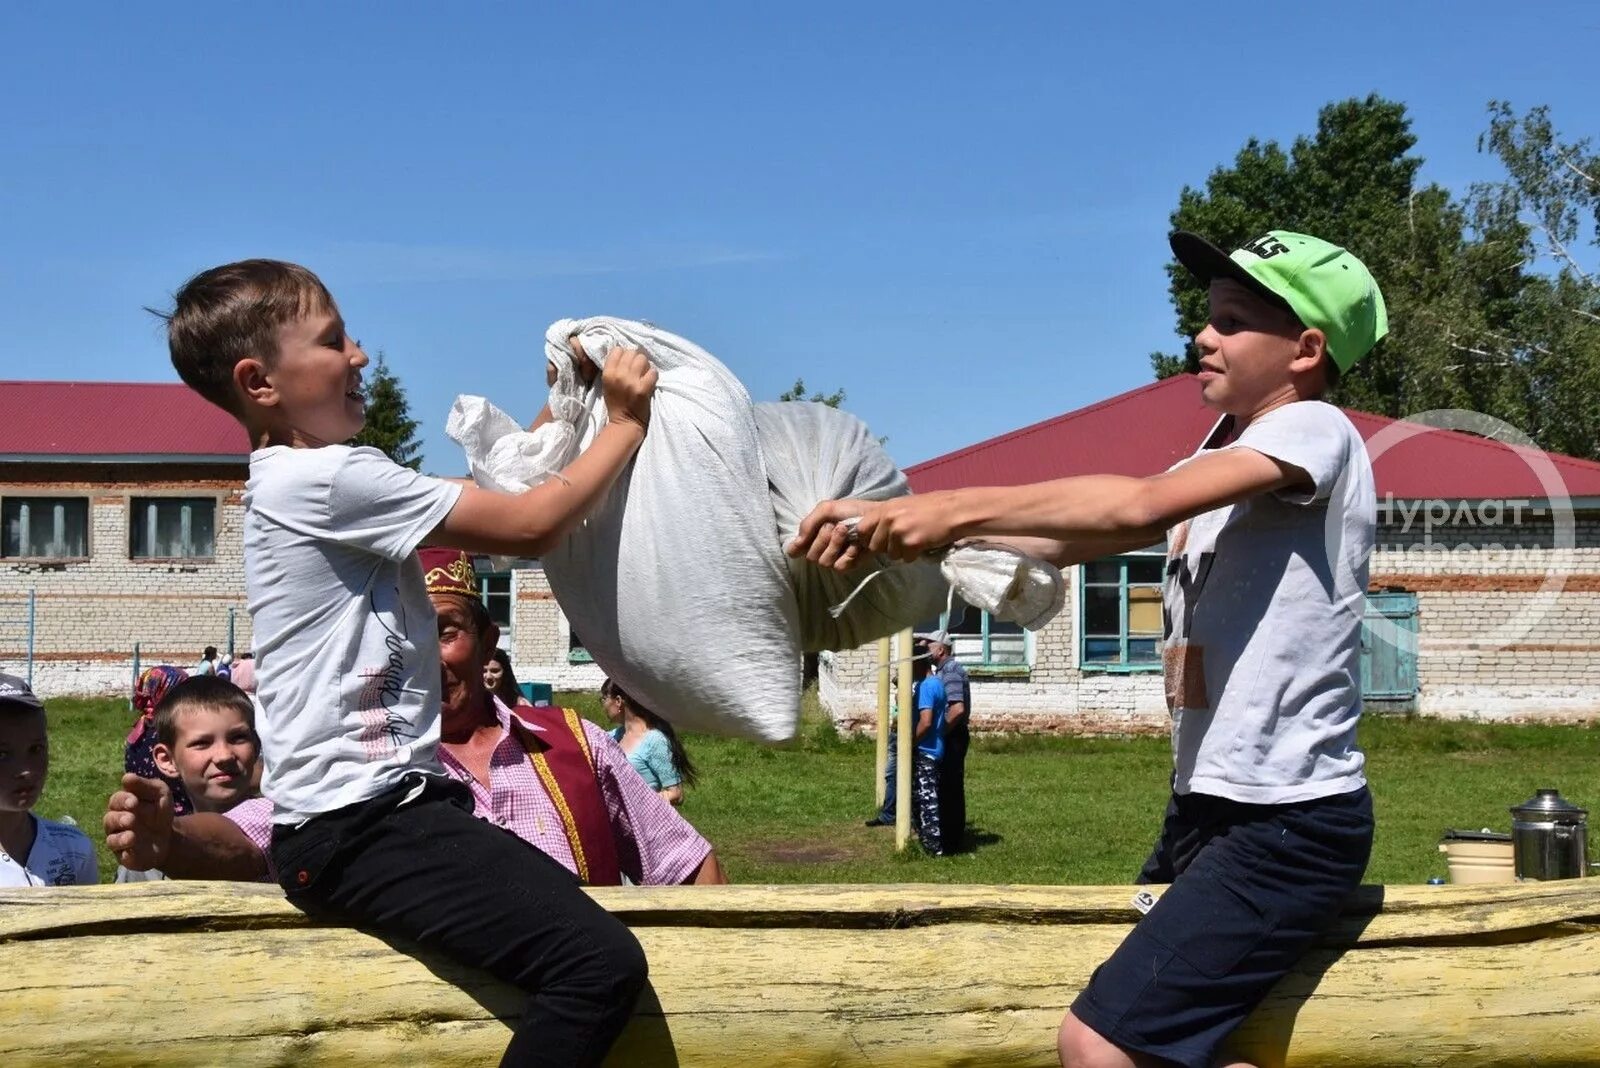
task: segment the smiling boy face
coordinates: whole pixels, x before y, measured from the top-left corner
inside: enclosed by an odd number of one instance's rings
[[[179,779],[198,811],[223,812],[254,794],[259,748],[254,730],[238,709],[226,706],[196,705],[178,711],[174,718],[175,736],[171,746],[158,741],[151,753],[163,775]]]
[[[278,329],[276,354],[262,369],[272,388],[271,418],[310,443],[339,444],[351,439],[364,427],[365,399],[362,389],[362,369],[368,365],[368,356],[348,334],[337,307],[328,307],[283,324]]]
[[[1208,324],[1194,337],[1199,356],[1199,377],[1204,402],[1216,411],[1247,417],[1276,394],[1292,388],[1298,360],[1307,352],[1307,334],[1320,338],[1320,333],[1308,332],[1291,311],[1271,303],[1233,280],[1219,279],[1210,283]]]

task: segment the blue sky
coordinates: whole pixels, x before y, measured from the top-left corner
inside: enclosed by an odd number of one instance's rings
[[[383,349],[409,391],[431,470],[456,473],[460,455],[441,430],[454,394],[480,392],[527,419],[543,399],[541,334],[551,319],[604,313],[648,319],[700,342],[731,366],[758,399],[773,397],[801,374],[815,387],[845,387],[848,401],[906,465],[1148,382],[1148,352],[1178,345],[1164,281],[1166,220],[1184,183],[1197,184],[1252,136],[1285,140],[1312,130],[1320,104],[1373,90],[1409,104],[1427,178],[1457,190],[1496,171],[1475,149],[1490,98],[1550,106],[1565,135],[1600,134],[1593,75],[1600,11],[1580,2],[1513,6],[1468,0],[1302,5],[1140,3],[1115,5],[924,3],[553,4],[5,5],[0,26],[0,378],[173,380],[157,325],[144,312],[199,268],[251,255],[296,259],[321,273],[368,350]]]

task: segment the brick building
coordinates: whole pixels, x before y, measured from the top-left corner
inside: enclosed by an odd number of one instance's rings
[[[248,446],[237,424],[178,384],[0,383],[0,670],[26,670],[25,604],[34,598],[33,674],[44,694],[126,692],[137,642],[143,662],[194,663],[205,644],[248,649],[241,538]],[[1369,705],[1450,716],[1552,719],[1600,716],[1600,464],[1351,412],[1373,458],[1379,497],[1379,543],[1373,558],[1363,672]],[[1159,664],[1161,546],[1069,570],[1068,609],[1036,635],[960,610],[950,626],[974,680],[974,721],[978,727],[1082,732],[1168,729]],[[1191,452],[1213,422],[1192,382],[1177,377],[929,461],[907,471],[919,492],[973,484],[1013,484],[1093,471],[1141,475],[1163,470]],[[558,607],[536,562],[496,571],[479,561],[483,594],[520,678],[566,689],[593,689],[602,678]],[[823,655],[819,683],[823,703],[844,726],[862,725],[875,715],[874,649]]]
[[[205,645],[250,647],[249,618],[244,610],[241,495],[247,472],[248,442],[238,423],[179,384],[0,382],[0,620],[0,668],[26,673],[29,646],[24,605],[33,598],[32,675],[42,694],[127,692],[132,677],[135,643],[145,663],[194,664]]]
[[[1358,412],[1346,412],[1368,444],[1379,498],[1379,526],[1363,640],[1363,686],[1369,708],[1418,711],[1439,716],[1553,720],[1600,718],[1600,464]],[[1162,546],[1069,569],[1068,608],[1036,635],[957,609],[955,650],[972,677],[975,727],[1093,733],[1168,730],[1160,664]],[[964,486],[1017,484],[1086,473],[1145,475],[1161,472],[1191,453],[1216,420],[1188,376],[1178,376],[909,468],[912,487],[921,492]],[[819,683],[822,701],[842,726],[863,726],[875,719],[875,649],[824,654]],[[1480,432],[1505,429],[1474,424]]]
[[[32,676],[42,695],[127,693],[132,681],[136,644],[141,663],[194,664],[207,644],[242,652],[250,648],[250,621],[245,606],[242,541],[243,489],[248,472],[248,441],[236,422],[180,384],[0,382],[0,670],[27,674],[29,667],[28,601],[33,600]],[[479,560],[483,596],[523,679],[576,688],[596,688],[602,677],[566,624],[535,562],[498,572]]]

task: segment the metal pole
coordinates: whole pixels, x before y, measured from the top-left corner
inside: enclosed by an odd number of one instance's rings
[[[891,638],[885,637],[878,640],[877,646],[878,656],[877,723],[875,777],[875,807],[880,812],[886,797],[886,777],[888,754],[888,741],[890,725],[891,657]]]
[[[36,608],[36,588],[30,588],[28,600],[27,676],[29,688],[33,687],[34,671]]]
[[[129,691],[130,695],[129,706],[131,710],[134,706],[131,695],[137,691],[141,666],[140,643],[136,642],[133,648],[132,675],[132,680]]]
[[[901,632],[896,643],[896,652],[899,662],[899,683],[897,732],[896,807],[896,851],[903,851],[909,841],[911,825],[911,778],[913,723],[915,701],[912,689],[912,651],[913,631],[908,628]]]
[[[232,658],[235,652],[235,615],[236,611],[235,607],[229,606],[228,611],[227,640],[227,652],[229,657]]]

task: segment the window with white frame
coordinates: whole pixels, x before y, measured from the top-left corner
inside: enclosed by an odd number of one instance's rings
[[[0,501],[0,556],[8,558],[55,559],[82,559],[88,556],[88,499],[80,497],[7,497]]]
[[[941,615],[938,621],[918,627],[919,631],[947,630],[952,640],[952,652],[958,662],[971,667],[1006,669],[1026,668],[1030,665],[1032,647],[1028,635],[1019,624],[998,620],[986,612],[967,605],[958,597],[953,600],[949,613]]]
[[[215,551],[216,499],[211,497],[135,497],[130,502],[130,556],[135,559],[201,559],[214,557]]]
[[[1157,550],[1095,560],[1081,566],[1079,609],[1080,661],[1082,669],[1120,671],[1160,670],[1163,631],[1162,589],[1165,555]]]

